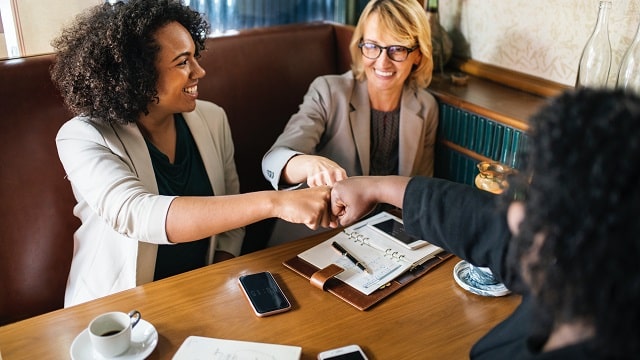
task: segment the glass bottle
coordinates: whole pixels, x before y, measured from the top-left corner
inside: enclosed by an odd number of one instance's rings
[[[444,73],[444,67],[450,59],[452,55],[453,45],[452,40],[442,25],[440,24],[438,6],[438,0],[428,0],[425,7],[429,21],[431,33],[432,46],[433,70],[439,69],[441,73]]]
[[[608,30],[608,20],[611,3],[610,1],[600,1],[598,16],[594,29],[585,46],[581,55],[577,76],[576,87],[606,87],[609,75],[611,60],[611,48]]]
[[[622,59],[620,68],[617,80],[616,87],[629,91],[635,92],[636,94],[640,95],[640,23],[639,25],[634,38]]]

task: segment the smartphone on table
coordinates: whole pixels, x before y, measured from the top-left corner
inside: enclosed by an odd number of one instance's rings
[[[363,350],[357,345],[353,344],[338,348],[325,351],[318,354],[317,359],[320,360],[368,360],[368,359]]]
[[[427,241],[419,239],[413,236],[408,234],[405,230],[403,223],[395,219],[389,219],[372,225],[373,227],[379,231],[391,237],[395,241],[405,247],[412,250],[417,249],[424,246],[429,244]]]
[[[243,292],[254,312],[259,317],[263,317],[287,311],[291,309],[291,304],[271,273],[267,271],[253,274],[243,275],[239,277],[239,284]]]

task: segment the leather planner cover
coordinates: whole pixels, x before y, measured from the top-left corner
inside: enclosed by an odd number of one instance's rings
[[[322,286],[324,290],[334,295],[358,309],[363,311],[368,309],[380,302],[397,291],[425,274],[453,255],[444,251],[419,266],[402,274],[384,286],[378,289],[369,295],[366,295],[338,279],[334,277],[328,278]],[[313,275],[322,270],[309,263],[297,256],[283,262],[283,265],[306,279],[311,281]],[[318,291],[320,291],[319,286],[315,285]]]

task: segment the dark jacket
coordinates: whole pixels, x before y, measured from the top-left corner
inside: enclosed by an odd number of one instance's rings
[[[475,265],[490,267],[495,276],[502,280],[512,290],[516,290],[522,297],[522,301],[518,308],[506,319],[495,327],[474,345],[470,354],[470,359],[599,359],[595,351],[590,350],[590,342],[585,342],[550,352],[540,352],[549,334],[549,322],[534,304],[534,300],[517,276],[509,276],[505,260],[511,236],[506,220],[506,212],[496,206],[497,196],[464,184],[455,183],[440,179],[421,177],[415,177],[409,183],[404,195],[403,206],[403,221],[408,232],[443,248]]]

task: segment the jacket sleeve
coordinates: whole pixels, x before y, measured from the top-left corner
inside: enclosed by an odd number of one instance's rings
[[[325,131],[329,116],[328,112],[331,93],[326,77],[318,77],[313,81],[304,97],[303,102],[299,107],[299,111],[290,118],[282,134],[278,137],[273,145],[263,158],[262,163],[262,170],[265,177],[271,184],[274,189],[282,188],[280,182],[281,173],[290,158],[299,154],[314,154],[316,149]]]
[[[500,278],[504,273],[504,260],[511,236],[504,211],[499,211],[496,206],[497,196],[468,185],[435,178],[415,177],[410,180],[405,192],[403,202],[403,221],[408,232],[434,244],[477,266],[489,266]]]
[[[142,182],[130,156],[130,151],[116,134],[111,126],[94,122],[86,118],[74,118],[63,125],[56,136],[56,143],[60,159],[73,188],[74,194],[79,203],[85,203],[105,222],[117,232],[130,238],[141,241],[159,244],[168,244],[165,228],[166,215],[173,197],[157,195],[157,189],[151,189]]]

